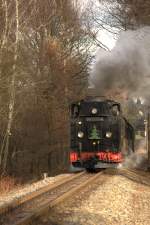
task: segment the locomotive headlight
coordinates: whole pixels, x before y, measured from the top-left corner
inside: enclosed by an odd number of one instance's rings
[[[98,111],[97,108],[93,108],[91,112],[93,113],[91,114],[97,114]]]
[[[78,121],[78,124],[81,125],[82,123],[82,121]]]
[[[111,132],[106,132],[106,136],[107,138],[111,138],[112,134]]]
[[[81,131],[78,132],[78,137],[81,138],[85,137],[84,136],[84,133]]]

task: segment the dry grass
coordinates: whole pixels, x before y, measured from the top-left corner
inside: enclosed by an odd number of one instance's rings
[[[4,195],[13,190],[20,187],[20,182],[17,181],[14,177],[6,176],[1,176],[0,179],[0,195]]]

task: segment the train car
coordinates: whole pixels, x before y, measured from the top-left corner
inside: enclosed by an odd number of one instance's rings
[[[88,171],[92,171],[98,169],[112,167],[116,167],[124,161],[125,157],[132,153],[134,150],[134,131],[133,127],[129,123],[123,116],[120,104],[112,100],[102,99],[98,97],[93,98],[88,98],[72,104],[71,107],[71,122],[70,137],[71,141],[70,162],[70,167],[72,171],[75,171],[85,169]]]

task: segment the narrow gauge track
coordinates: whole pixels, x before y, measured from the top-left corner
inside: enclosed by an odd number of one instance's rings
[[[149,173],[136,169],[120,169],[119,171],[118,169],[118,174],[122,175],[130,179],[131,180],[144,185],[149,186],[150,186],[150,177]]]
[[[77,174],[72,174],[71,177],[63,178],[62,178],[58,181],[52,184],[49,184],[41,188],[36,191],[34,191],[31,193],[27,194],[24,196],[20,197],[17,199],[16,199],[2,207],[0,207],[0,216],[5,214],[20,206],[28,201],[32,200],[32,199],[37,197],[46,192],[49,191],[53,190],[54,188],[67,182],[68,181],[72,180],[72,179],[76,178],[82,174],[83,173],[79,173]]]
[[[150,186],[150,174],[147,172],[137,169],[123,168],[118,169],[120,168],[116,169],[108,169],[104,172],[116,175],[120,175],[125,177],[135,182],[145,185]]]
[[[46,215],[49,211],[50,209],[74,194],[76,194],[82,189],[93,182],[93,181],[99,177],[101,173],[94,174],[90,174],[83,172],[82,173],[75,175],[70,179],[66,180],[60,184],[33,198],[27,201],[15,208],[11,211],[9,211],[3,215],[2,215],[0,220],[0,224],[5,225],[25,225],[29,224],[35,219],[42,216]]]

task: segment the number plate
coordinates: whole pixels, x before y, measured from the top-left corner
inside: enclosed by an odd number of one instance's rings
[[[104,118],[102,117],[87,117],[86,120],[88,122],[95,122],[104,121]]]

